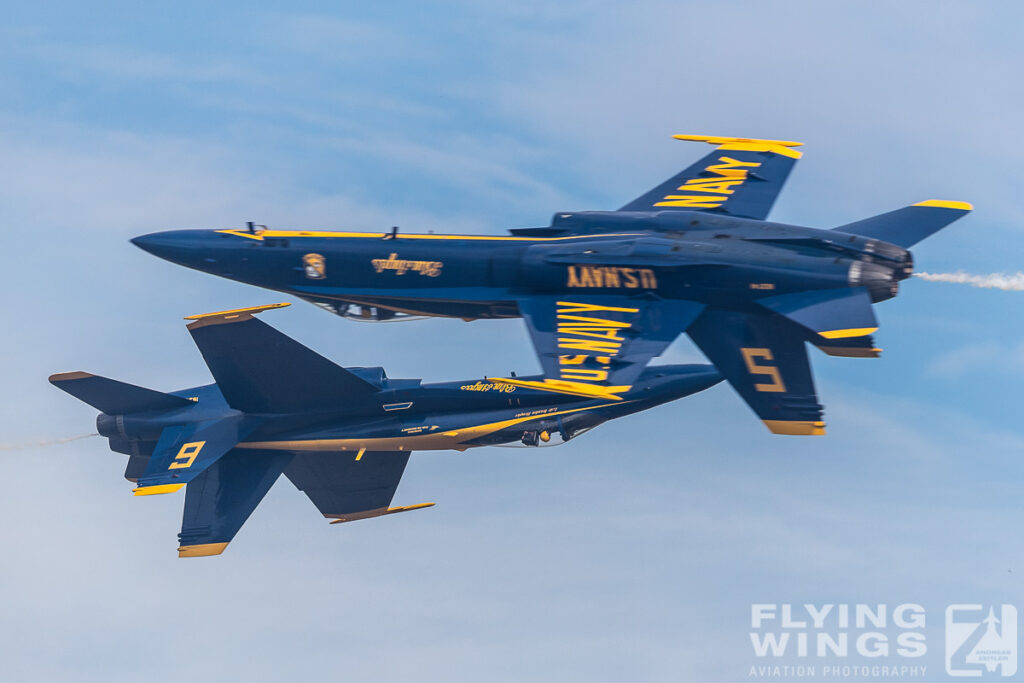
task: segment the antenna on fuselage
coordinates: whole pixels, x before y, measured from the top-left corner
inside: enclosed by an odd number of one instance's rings
[[[261,228],[261,231],[267,229],[267,225],[258,225],[251,221],[246,222],[247,231],[251,234],[257,234],[257,228]]]
[[[398,226],[392,226],[391,232],[389,234],[385,235],[383,239],[387,240],[388,239],[392,240],[397,238],[398,230],[399,230]]]

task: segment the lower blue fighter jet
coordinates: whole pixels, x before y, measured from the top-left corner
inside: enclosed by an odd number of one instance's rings
[[[723,379],[711,365],[667,365],[647,368],[619,401],[564,395],[484,379],[423,385],[419,379],[390,379],[380,367],[340,367],[254,317],[260,311],[289,305],[284,303],[194,316],[187,327],[217,383],[165,393],[81,372],[54,374],[50,383],[101,411],[96,426],[113,451],[129,455],[124,478],[136,483],[135,495],[167,494],[186,488],[178,557],[220,555],[282,473],[334,524],[433,506],[433,502],[391,507],[391,503],[412,451],[463,449],[519,442],[528,446],[566,441],[608,420],[640,411],[704,390]]]

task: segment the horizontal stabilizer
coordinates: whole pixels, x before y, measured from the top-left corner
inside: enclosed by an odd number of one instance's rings
[[[409,459],[410,451],[370,451],[362,450],[357,452],[297,453],[284,472],[296,487],[307,495],[324,517],[341,521],[353,521],[431,505],[425,504],[396,508],[390,506]]]
[[[106,414],[117,415],[159,410],[169,410],[195,405],[189,399],[82,372],[72,372],[51,375],[48,380],[53,385]]]
[[[257,307],[191,317],[192,322],[187,326],[228,404],[232,407],[250,413],[284,413],[331,409],[332,405],[343,404],[379,391],[380,387],[362,379],[252,316],[270,307]]]
[[[277,451],[243,451],[231,450],[187,485],[181,531],[179,535],[179,557],[196,557],[218,555],[224,550],[276,481],[292,457],[292,453]]]
[[[878,324],[872,308],[870,296],[864,287],[800,292],[763,298],[756,301],[762,306],[799,324],[827,340],[838,340],[869,335],[877,330]]]
[[[826,354],[839,357],[866,358],[879,358],[883,349],[878,348],[872,336],[867,336],[838,339],[824,339],[818,336],[811,342]]]
[[[184,425],[168,427],[164,429],[142,475],[138,479],[134,495],[145,495],[174,492],[196,477],[236,445],[256,424],[244,422],[240,414],[231,417],[194,422]]]
[[[906,248],[910,247],[928,237],[965,215],[974,208],[967,202],[939,200],[927,200],[910,206],[835,228],[834,231],[880,240]]]

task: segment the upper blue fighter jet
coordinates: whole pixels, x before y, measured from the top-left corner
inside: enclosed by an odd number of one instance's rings
[[[348,318],[393,320],[417,316],[445,316],[465,319],[521,317],[526,320],[544,372],[542,380],[496,379],[492,381],[558,393],[615,400],[629,391],[651,358],[658,355],[681,333],[686,332],[773,433],[824,435],[823,409],[817,400],[805,342],[833,356],[878,357],[872,334],[879,328],[871,305],[897,295],[899,282],[912,274],[913,260],[908,248],[966,214],[973,207],[961,201],[929,200],[830,230],[775,223],[765,219],[800,153],[792,141],[680,135],[677,139],[713,143],[715,151],[617,210],[556,213],[548,227],[512,229],[509,236],[382,233],[249,229],[186,230],[155,233],[132,240],[141,248],[180,265],[298,296]]]

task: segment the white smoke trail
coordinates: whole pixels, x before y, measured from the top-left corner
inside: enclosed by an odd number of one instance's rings
[[[1018,272],[1014,274],[1006,274],[996,273],[984,275],[969,274],[961,271],[951,273],[933,273],[921,272],[913,275],[928,281],[964,284],[981,288],[993,288],[1008,291],[1024,291],[1024,272]]]
[[[0,444],[0,452],[21,450],[45,447],[66,443],[94,436],[99,436],[95,433],[88,433],[70,437],[43,439],[38,439],[16,443]]]

